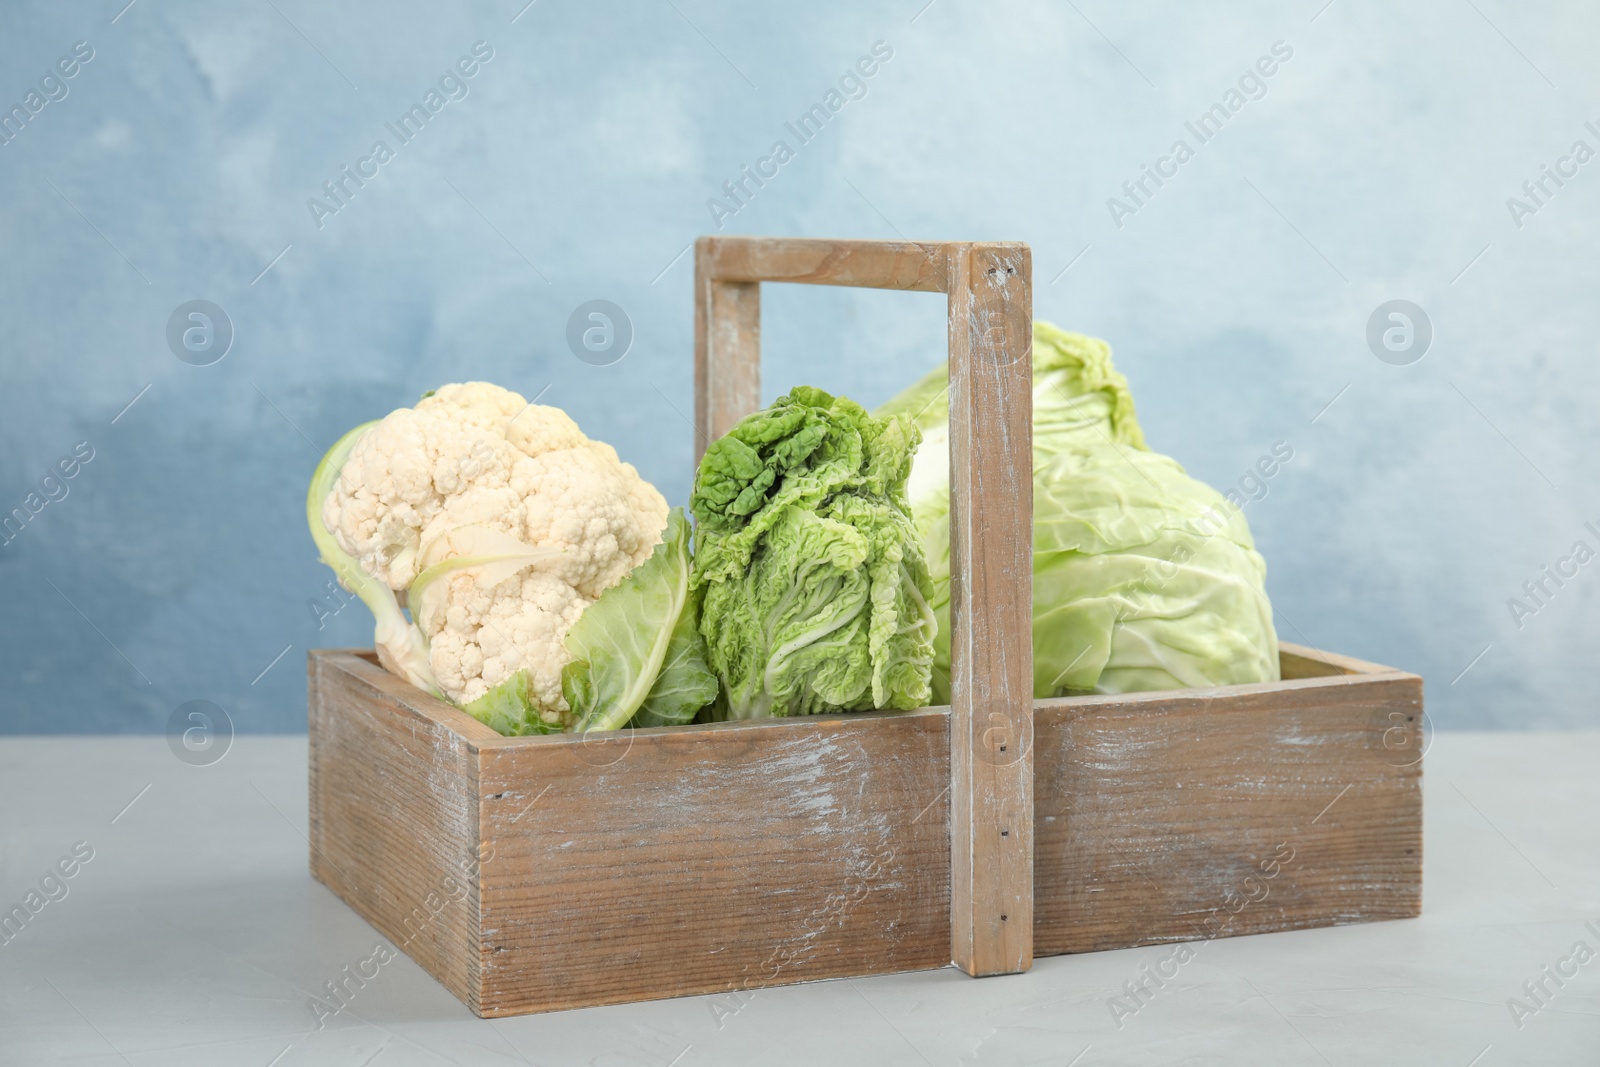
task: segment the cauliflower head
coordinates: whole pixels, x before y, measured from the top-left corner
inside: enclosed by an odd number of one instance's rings
[[[588,439],[560,408],[528,403],[522,396],[488,382],[444,385],[411,408],[396,410],[367,430],[354,445],[322,507],[322,523],[365,573],[398,592],[441,563],[449,572],[431,583],[427,604],[410,604],[426,641],[430,666],[445,696],[461,705],[472,701],[524,670],[528,695],[546,722],[559,723],[569,712],[560,680],[570,656],[563,640],[584,609],[651,555],[667,523],[668,507],[662,495],[607,444]],[[486,538],[495,542],[497,565],[460,566],[485,551]]]

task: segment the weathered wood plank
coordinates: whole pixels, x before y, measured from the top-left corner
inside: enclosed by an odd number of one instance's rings
[[[1031,255],[1025,245],[978,246],[951,251],[949,288],[951,637],[952,749],[952,950],[954,962],[971,975],[1024,972],[1032,963],[1033,828],[1031,591],[1032,497]]]
[[[1036,951],[1042,955],[1415,916],[1421,905],[1421,766],[1383,739],[1394,714],[1421,722],[1421,679],[1398,671],[1215,690],[1041,701],[1036,712]]]
[[[727,433],[742,417],[760,407],[760,290],[759,283],[721,280],[715,273],[712,239],[700,237],[695,246],[695,357],[694,361],[695,433],[694,454],[696,467],[710,442]]]
[[[479,905],[474,867],[478,838],[477,755],[472,746],[472,727],[499,736],[470,717],[425,695],[357,653],[316,649],[309,654],[309,833],[311,873],[470,1007],[478,1009]]]
[[[766,281],[929,292],[945,291],[948,274],[947,260],[952,244],[943,242],[874,241],[796,238],[735,237],[701,237],[697,243],[697,259],[703,256],[707,276],[731,282],[757,282]]]
[[[481,827],[490,858],[483,868],[482,1014],[493,1015],[694,994],[746,990],[809,980],[937,967],[948,963],[948,831],[942,799],[947,775],[948,717],[935,711],[886,716],[858,715],[523,740],[482,749]]]
[[[696,454],[759,403],[759,285],[763,280],[947,292],[952,391],[952,690],[957,722],[953,738],[952,957],[973,975],[1024,971],[1031,962],[1031,639],[1031,254],[1025,244],[962,244],[705,237],[696,245]]]
[[[1281,676],[1284,680],[1339,675],[1382,673],[1390,671],[1388,667],[1346,656],[1280,641],[1280,666]]]

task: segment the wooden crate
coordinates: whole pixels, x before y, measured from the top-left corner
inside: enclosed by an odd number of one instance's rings
[[[364,651],[313,651],[310,661],[311,872],[479,1014],[493,1016],[945,966],[980,975],[1026,971],[1035,956],[1411,916],[1420,912],[1422,691],[1418,676],[1292,645],[1280,647],[1283,682],[1202,690],[1034,701],[1031,696],[1031,258],[1026,246],[703,237],[696,245],[696,452],[759,404],[759,283],[772,280],[948,293],[951,384],[952,706],[913,711],[508,739],[388,674]]]
[[[648,729],[605,735],[507,738],[386,673],[368,651],[316,651],[311,654],[311,867],[314,875],[483,1017],[946,966],[951,960],[949,709]],[[1416,916],[1421,889],[1420,678],[1288,645],[1280,650],[1285,682],[1204,690],[1039,701],[1036,711],[1033,952],[1046,955]]]

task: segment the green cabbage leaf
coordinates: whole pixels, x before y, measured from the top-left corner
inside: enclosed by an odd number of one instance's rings
[[[1265,594],[1265,568],[1241,511],[1170,458],[1147,449],[1125,378],[1115,370],[1106,343],[1039,322],[1033,328],[1033,568],[1034,689],[1036,697],[1203,687],[1277,680],[1279,671],[1271,608]],[[950,661],[949,444],[947,367],[940,367],[877,410],[876,416],[909,418],[925,437],[908,481],[908,495],[929,562],[937,623],[933,699],[948,702]]]

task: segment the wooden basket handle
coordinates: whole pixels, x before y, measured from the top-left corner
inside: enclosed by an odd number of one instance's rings
[[[702,236],[695,244],[695,359],[696,463],[709,443],[760,406],[760,282],[771,281],[947,293],[950,395],[950,513],[952,672],[950,813],[952,961],[972,976],[1022,972],[1032,965],[1033,841],[1031,578],[1032,500],[1031,251],[1022,243],[928,243]]]

